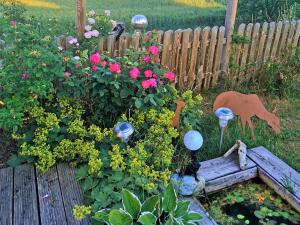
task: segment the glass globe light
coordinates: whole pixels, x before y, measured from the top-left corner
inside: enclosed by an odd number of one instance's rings
[[[115,128],[114,131],[117,137],[121,138],[124,143],[127,143],[129,139],[129,137],[133,134],[134,130],[133,124],[132,126],[130,123],[126,122],[121,122],[123,123],[119,123]]]
[[[184,144],[188,150],[189,149],[191,151],[196,151],[200,149],[203,144],[203,138],[201,134],[198,131],[192,130],[188,132],[184,135]]]

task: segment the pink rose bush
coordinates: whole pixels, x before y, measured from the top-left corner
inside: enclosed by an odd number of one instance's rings
[[[111,73],[115,73],[120,74],[121,72],[121,68],[120,64],[116,63],[114,63],[110,62],[109,65],[109,70]]]
[[[129,72],[130,77],[133,79],[137,79],[140,74],[140,70],[138,68],[134,67],[135,68],[132,68]]]
[[[149,52],[155,56],[157,56],[159,52],[159,48],[157,46],[151,45],[149,48]]]

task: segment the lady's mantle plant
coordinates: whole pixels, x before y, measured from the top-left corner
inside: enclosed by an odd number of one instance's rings
[[[112,225],[130,225],[134,224],[151,225],[159,224],[170,225],[172,224],[179,225],[195,224],[194,222],[202,218],[201,214],[195,212],[189,211],[190,201],[178,201],[177,196],[172,184],[169,184],[161,195],[154,195],[147,199],[142,203],[136,195],[126,189],[123,189],[122,194],[122,207],[124,208],[110,210],[106,209],[96,212],[93,218],[97,221]],[[88,208],[80,206],[76,206],[74,209],[74,214],[77,219],[82,219],[82,217],[90,213]]]

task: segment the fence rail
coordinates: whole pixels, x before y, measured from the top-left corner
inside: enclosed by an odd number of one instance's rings
[[[273,61],[281,54],[283,50],[290,46],[294,47],[299,47],[300,29],[300,20],[296,21],[283,21],[259,24],[241,24],[237,31],[239,42],[231,44],[229,54],[225,53],[226,38],[224,26],[218,26],[193,29],[158,31],[157,41],[162,47],[160,58],[163,66],[173,71],[177,74],[177,85],[180,90],[188,89],[197,90],[207,89],[216,85],[219,79],[221,74],[224,74],[235,83],[242,79],[251,79],[247,70],[248,65],[260,62]],[[105,37],[100,39],[98,48],[99,47],[100,52],[108,51],[112,57],[125,55],[126,49],[131,48],[137,50],[141,50],[142,40],[144,37],[138,34],[131,35],[126,33],[122,35],[117,42],[114,36]],[[229,70],[229,67],[223,67],[223,61],[230,58],[236,69]]]

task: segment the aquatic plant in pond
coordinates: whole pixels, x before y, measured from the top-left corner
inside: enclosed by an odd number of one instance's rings
[[[211,215],[219,224],[234,225],[254,224],[257,225],[278,225],[291,224],[289,225],[299,224],[300,220],[300,214],[295,211],[272,190],[264,184],[253,182],[247,182],[249,183],[242,184],[229,190],[211,197],[211,206],[205,205]]]

